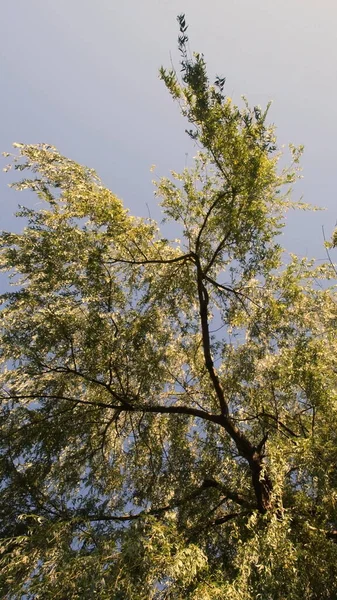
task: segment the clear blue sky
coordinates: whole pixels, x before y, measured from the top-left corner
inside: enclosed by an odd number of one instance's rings
[[[295,189],[294,196],[327,208],[327,212],[290,214],[282,242],[291,252],[324,258],[321,226],[330,235],[337,218],[336,186],[337,94],[337,4],[331,0],[179,0],[17,0],[13,2],[2,0],[0,30],[1,96],[1,150],[9,150],[13,141],[29,143],[46,142],[56,146],[64,154],[97,170],[106,185],[121,197],[133,213],[146,216],[148,203],[153,217],[157,217],[149,168],[155,162],[158,174],[168,174],[170,169],[184,168],[186,151],[192,159],[191,147],[184,131],[184,123],[158,76],[158,67],[170,65],[170,51],[176,65],[179,59],[176,48],[177,28],[176,15],[184,11],[188,23],[191,48],[204,53],[211,75],[219,74],[227,77],[226,92],[237,102],[244,93],[251,103],[264,105],[273,99],[270,118],[277,124],[279,144],[304,143],[303,180]],[[6,188],[11,175],[0,173],[1,228],[13,227],[12,214],[18,201],[24,203],[25,198]]]

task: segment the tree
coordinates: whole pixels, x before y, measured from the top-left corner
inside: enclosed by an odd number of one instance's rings
[[[273,126],[266,125],[267,112],[246,103],[239,109],[224,93],[224,79],[219,78],[210,86],[202,54],[188,55],[185,19],[179,16],[182,79],[173,71],[161,70],[160,75],[190,124],[189,134],[200,148],[192,168],[157,181],[157,193],[166,218],[176,223],[183,232],[181,241],[163,239],[155,222],[130,216],[119,199],[104,187],[95,173],[62,156],[53,146],[16,144],[15,169],[32,173],[12,187],[35,192],[40,201],[37,209],[19,208],[26,225],[21,233],[1,233],[1,266],[11,277],[15,289],[2,295],[1,328],[1,587],[4,599],[144,599],[319,600],[337,596],[337,512],[336,295],[326,282],[333,278],[333,267],[284,255],[277,238],[283,226],[285,210],[302,205],[291,200],[288,187],[296,180],[301,149],[292,148],[292,166],[280,172]]]

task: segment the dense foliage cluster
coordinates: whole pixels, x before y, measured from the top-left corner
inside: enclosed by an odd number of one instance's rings
[[[177,223],[182,240],[164,240],[153,220],[131,217],[118,198],[104,187],[94,172],[63,157],[54,147],[16,144],[15,169],[31,173],[12,187],[37,193],[36,208],[20,208],[26,227],[19,233],[1,233],[1,268],[9,273],[15,288],[2,295],[1,326],[1,416],[0,587],[3,599],[200,600],[320,600],[337,597],[337,422],[336,295],[326,282],[334,276],[330,265],[321,265],[284,254],[278,243],[286,209],[296,207],[287,188],[297,179],[301,149],[291,148],[292,165],[281,172],[273,128],[266,124],[267,113],[258,108],[238,107],[224,93],[224,79],[219,78],[210,86],[202,54],[188,55],[185,19],[179,16],[182,75],[161,69],[161,77],[189,122],[189,134],[200,148],[193,166],[158,181],[156,190],[166,219]]]

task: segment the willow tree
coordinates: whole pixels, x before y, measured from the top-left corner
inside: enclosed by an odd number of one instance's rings
[[[164,239],[153,220],[132,217],[115,195],[104,187],[94,172],[62,156],[53,146],[17,144],[11,164],[28,175],[12,187],[35,192],[40,200],[35,208],[19,208],[25,224],[21,233],[1,233],[1,268],[9,273],[15,288],[2,295],[1,328],[1,588],[4,599],[177,599],[286,600],[331,598],[337,595],[337,501],[336,303],[334,291],[318,281],[332,276],[328,268],[285,254],[278,243],[286,209],[294,207],[287,187],[296,180],[301,149],[292,148],[291,168],[280,171],[273,127],[266,124],[267,114],[258,107],[236,106],[224,92],[224,79],[219,78],[210,86],[202,54],[188,55],[185,17],[179,19],[182,75],[162,69],[160,75],[188,122],[188,132],[199,148],[193,167],[159,180],[156,189],[164,214],[182,233],[182,241]]]

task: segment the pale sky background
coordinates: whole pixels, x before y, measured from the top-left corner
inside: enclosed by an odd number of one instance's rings
[[[149,205],[152,217],[158,217],[151,181],[150,165],[157,164],[157,175],[168,175],[171,169],[181,169],[192,160],[193,149],[184,131],[186,125],[157,75],[160,65],[170,66],[170,52],[177,67],[179,59],[176,42],[178,31],[176,15],[185,12],[191,49],[204,53],[212,79],[217,74],[227,77],[225,92],[238,102],[244,93],[251,103],[264,105],[273,99],[270,118],[277,126],[279,144],[304,144],[303,171],[304,178],[295,188],[294,197],[327,208],[326,212],[288,214],[286,231],[280,241],[289,251],[324,259],[322,225],[329,237],[337,219],[336,172],[337,110],[337,3],[333,0],[193,0],[15,0],[0,0],[1,150],[10,150],[13,141],[28,143],[46,142],[56,146],[63,154],[97,170],[105,185],[122,198],[133,214],[148,216]],[[25,197],[6,188],[11,175],[0,172],[1,228],[9,229],[14,226],[11,216],[18,202],[25,203]],[[337,261],[337,251],[332,251],[332,258]]]

